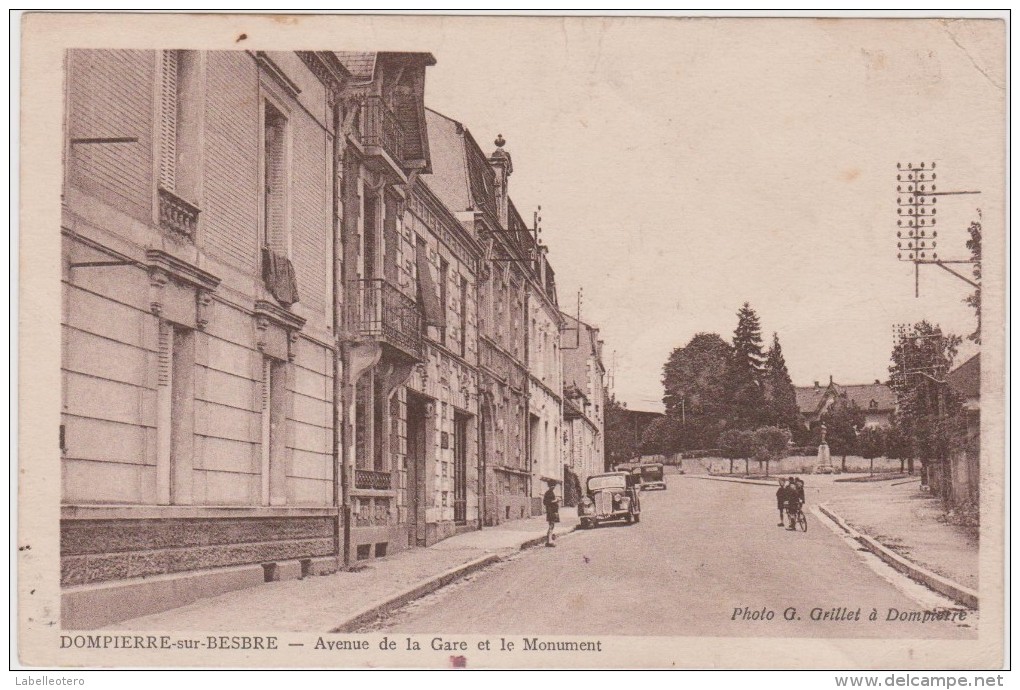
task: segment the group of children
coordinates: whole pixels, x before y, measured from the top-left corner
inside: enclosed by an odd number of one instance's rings
[[[779,482],[779,488],[776,493],[778,510],[780,515],[780,521],[776,526],[784,527],[784,512],[789,521],[787,529],[791,531],[796,529],[796,518],[805,502],[805,493],[803,480],[791,476],[785,480],[781,478]]]

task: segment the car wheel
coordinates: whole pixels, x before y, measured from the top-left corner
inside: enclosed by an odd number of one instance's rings
[[[633,516],[633,522],[635,523],[639,523],[640,521],[640,514],[638,513]]]

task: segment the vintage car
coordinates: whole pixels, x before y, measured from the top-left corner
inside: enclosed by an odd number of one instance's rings
[[[602,522],[617,520],[623,520],[630,524],[640,521],[640,502],[638,492],[639,482],[631,472],[614,472],[590,476],[586,483],[586,492],[579,503],[578,512],[581,527],[586,529],[595,527]]]
[[[642,490],[657,489],[665,490],[667,488],[664,476],[664,466],[660,463],[653,463],[651,464],[645,464],[640,466],[640,486]]]

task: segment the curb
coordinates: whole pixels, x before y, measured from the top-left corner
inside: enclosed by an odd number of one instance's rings
[[[397,594],[378,600],[354,614],[329,632],[336,633],[351,632],[362,625],[409,602],[435,591],[471,573],[502,560],[498,554],[488,554],[450,569],[436,576],[428,578]]]
[[[839,516],[824,504],[818,504],[819,510],[833,521],[856,541],[893,568],[914,580],[968,608],[975,610],[979,609],[979,596],[976,591],[958,584],[919,565],[897,554],[869,536],[861,534],[851,527]]]
[[[545,536],[544,535],[523,541],[518,549],[522,551],[541,544],[545,542]],[[576,531],[579,527],[579,525],[575,525],[572,527],[555,536],[560,538]]]
[[[396,594],[376,601],[357,612],[329,632],[333,633],[343,633],[352,632],[363,625],[393,610],[453,583],[467,575],[504,560],[506,556],[495,553],[490,553],[452,568],[435,576],[427,578]],[[519,552],[545,542],[545,535],[524,541],[519,548]],[[577,530],[577,525],[557,536],[562,537]]]
[[[691,478],[736,483],[751,484],[765,486],[777,486],[778,478],[774,481],[770,481],[750,479],[744,479],[725,477],[719,477],[703,475],[686,475]]]

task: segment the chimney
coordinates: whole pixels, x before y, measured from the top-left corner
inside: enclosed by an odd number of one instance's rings
[[[496,189],[495,194],[499,221],[503,228],[508,227],[508,179],[512,172],[512,162],[510,154],[503,148],[506,143],[502,135],[498,134],[494,142],[497,148],[489,157],[489,162],[495,172],[496,180]]]
[[[816,389],[820,388],[820,383],[817,379],[815,382],[814,380],[814,388]]]
[[[881,381],[880,380],[876,378],[874,381],[874,384],[877,385],[881,385]]]

